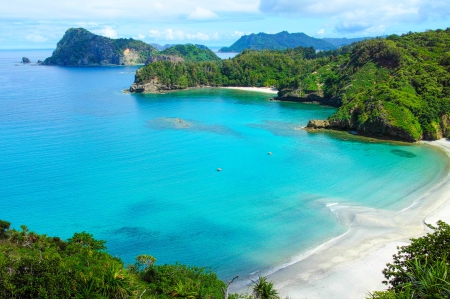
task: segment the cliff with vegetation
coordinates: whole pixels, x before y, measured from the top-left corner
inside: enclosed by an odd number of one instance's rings
[[[342,100],[342,104],[336,113],[323,122],[311,121],[307,126],[313,128],[328,128],[346,130],[355,130],[366,135],[380,136],[409,141],[416,141],[422,139],[437,139],[450,136],[449,124],[450,106],[450,29],[419,33],[411,33],[401,36],[392,35],[385,39],[371,40],[359,43],[349,54],[331,58],[329,63],[318,69],[319,78],[316,79],[327,91],[326,97],[337,97]]]
[[[312,47],[318,50],[331,50],[336,48],[334,45],[324,40],[311,37],[303,33],[288,33],[287,30],[276,34],[259,33],[255,34],[245,35],[229,47],[224,47],[220,49],[220,52],[241,52],[244,50],[283,50],[288,48],[305,47]]]
[[[43,65],[78,66],[107,65],[132,65],[145,63],[149,56],[157,52],[157,50],[144,42],[132,39],[112,39],[94,34],[82,28],[71,28],[66,31],[63,37],[58,43],[56,48],[51,56],[44,61]]]
[[[155,63],[138,70],[131,91],[140,92],[182,89],[203,86],[275,86],[279,89],[278,100],[318,103],[338,107],[337,112],[326,120],[311,120],[308,125],[308,129],[331,129],[356,131],[364,135],[410,141],[425,139],[432,140],[450,136],[450,29],[417,33],[409,33],[401,36],[393,35],[386,38],[367,40],[331,51],[316,52],[311,48],[301,48],[279,51],[274,50],[254,51],[246,50],[232,59],[216,62],[184,63],[174,63],[165,62]]]
[[[175,45],[160,52],[152,46],[141,41],[130,39],[112,39],[94,34],[82,28],[71,28],[66,31],[63,37],[58,43],[56,48],[51,57],[47,58],[42,64],[47,65],[72,66],[124,65],[132,65],[149,63],[162,60],[173,61],[217,61],[221,59],[204,45]]]

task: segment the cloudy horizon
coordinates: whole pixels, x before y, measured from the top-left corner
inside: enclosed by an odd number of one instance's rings
[[[0,49],[23,49],[54,48],[67,29],[75,27],[82,27],[94,33],[113,38],[133,38],[142,40],[148,43],[168,44],[181,43],[200,43],[209,46],[229,46],[243,35],[262,32],[277,33],[281,31],[302,32],[317,38],[330,37],[345,37],[350,38],[405,33],[411,31],[424,31],[428,29],[447,29],[450,12],[450,3],[439,0],[402,0],[394,1],[380,0],[376,2],[365,0],[356,1],[348,0],[226,0],[216,3],[203,0],[169,0],[162,2],[150,2],[141,0],[117,1],[96,0],[92,1],[81,0],[74,2],[47,0],[35,1],[17,0],[6,3],[6,0],[0,0],[4,1],[1,13]]]

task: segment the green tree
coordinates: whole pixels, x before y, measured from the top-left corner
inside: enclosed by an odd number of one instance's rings
[[[279,298],[277,290],[274,289],[273,284],[272,282],[268,282],[266,277],[260,276],[259,277],[256,281],[253,281],[253,296],[257,299],[277,299]]]

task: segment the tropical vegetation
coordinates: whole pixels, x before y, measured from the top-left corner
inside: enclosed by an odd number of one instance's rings
[[[12,229],[9,222],[0,219],[0,298],[5,299],[13,298],[44,299],[80,299],[84,298],[105,299],[159,298],[164,299],[175,298],[198,299],[228,299],[228,288],[232,281],[227,284],[217,278],[216,274],[209,269],[179,264],[165,265],[157,265],[155,257],[145,254],[137,256],[135,264],[126,266],[119,258],[111,256],[106,250],[105,241],[94,239],[93,235],[86,232],[76,233],[66,241],[56,237],[50,237],[30,231],[26,226],[22,225],[20,230]],[[258,286],[257,299],[275,299],[272,285],[264,279]],[[229,298],[243,298],[252,299],[250,295],[230,294]],[[267,287],[273,291],[267,292]],[[272,294],[269,298],[265,294]]]
[[[435,231],[419,238],[411,239],[410,245],[400,247],[398,253],[393,256],[394,260],[392,263],[388,263],[386,268],[382,271],[387,281],[383,282],[389,286],[389,291],[372,293],[370,299],[439,299],[450,298],[450,264],[448,257],[450,250],[450,226],[442,221],[438,221],[437,226],[427,225]]]
[[[189,62],[213,61],[219,61],[220,59],[215,53],[205,46],[189,44],[183,45],[176,45],[165,49],[154,55],[168,55],[180,57],[184,59],[184,61]]]

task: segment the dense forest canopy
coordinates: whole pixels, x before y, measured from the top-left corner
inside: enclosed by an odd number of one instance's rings
[[[157,55],[171,55],[180,57],[184,59],[184,61],[189,62],[213,61],[219,61],[220,59],[216,54],[205,46],[199,45],[188,44],[184,45],[177,45],[167,48],[156,54]]]

